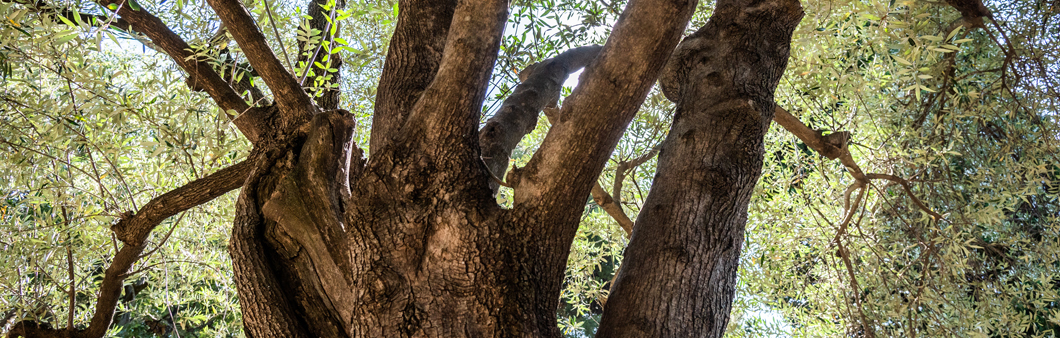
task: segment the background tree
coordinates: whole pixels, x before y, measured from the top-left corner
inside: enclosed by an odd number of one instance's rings
[[[590,61],[569,48],[615,41],[623,25],[614,25],[627,3],[513,3],[492,76],[480,56],[480,78],[440,92],[463,93],[462,109],[422,110],[422,101],[445,59],[446,6],[390,3],[247,3],[261,31],[250,47],[238,35],[251,24],[219,25],[218,16],[205,3],[164,2],[115,4],[119,16],[92,4],[4,3],[4,145],[13,157],[3,168],[8,184],[3,241],[5,256],[3,327],[61,334],[64,328],[83,335],[234,335],[265,316],[313,318],[318,335],[344,329],[339,306],[314,315],[297,305],[321,293],[335,296],[336,287],[303,278],[342,253],[308,251],[325,248],[285,232],[306,220],[287,218],[259,233],[233,232],[265,251],[265,260],[294,260],[268,269],[236,269],[236,275],[278,269],[282,285],[299,293],[288,304],[293,316],[237,305],[226,253],[234,195],[188,209],[240,184],[252,167],[268,168],[248,191],[268,191],[274,183],[286,198],[311,185],[285,182],[313,165],[295,165],[322,134],[299,121],[299,87],[323,110],[341,107],[351,115],[327,120],[367,153],[369,170],[347,176],[380,178],[391,189],[383,192],[351,180],[353,203],[342,203],[344,190],[306,199],[364,208],[345,229],[391,224],[401,230],[358,244],[388,259],[358,271],[379,281],[366,304],[387,305],[393,334],[415,334],[417,328],[464,324],[440,320],[422,305],[434,289],[465,296],[453,312],[475,308],[466,299],[518,299],[499,311],[482,311],[501,328],[555,334],[556,321],[567,336],[594,335],[602,308],[641,296],[643,309],[683,306],[617,321],[654,329],[722,332],[729,310],[693,303],[663,303],[666,294],[608,296],[628,234],[651,189],[664,189],[666,181],[695,187],[697,169],[652,186],[655,165],[672,168],[690,155],[674,156],[676,134],[713,136],[697,116],[717,114],[692,108],[720,106],[697,98],[675,108],[658,90],[646,91],[655,75],[618,83],[642,89],[597,92],[590,72],[582,77],[579,96],[559,87],[565,74]],[[870,335],[1016,335],[1050,333],[1049,272],[1056,226],[1055,189],[1056,63],[1055,4],[1043,1],[987,5],[992,14],[979,28],[964,9],[917,2],[804,3],[808,16],[794,36],[792,67],[777,93],[779,127],[766,134],[763,184],[751,196],[748,240],[729,232],[728,243],[743,244],[730,335]],[[672,241],[631,246],[628,259],[687,264],[680,254],[734,269],[736,256],[730,249],[727,261]],[[428,122],[444,111],[462,116],[465,130],[510,129],[498,133],[426,133],[439,140],[417,145],[424,136],[404,131],[417,108]],[[451,277],[442,262],[471,262],[496,269],[493,285],[521,285],[497,296],[471,292],[466,279]],[[570,176],[533,173],[535,155],[573,151],[580,144],[594,150],[566,166],[589,172]],[[682,228],[645,213],[640,240],[665,241]],[[518,175],[490,177],[472,154],[437,152],[479,145],[488,168],[519,167]],[[460,257],[461,248],[416,239],[468,238],[489,233],[493,238]],[[554,196],[549,212],[561,221],[529,217],[527,197]],[[683,288],[636,291],[713,296],[727,292],[701,293],[697,277],[659,279],[686,282]],[[454,232],[454,217],[426,217],[443,211],[476,214],[474,232]],[[253,210],[274,196],[262,192],[242,200],[242,224],[258,222]],[[710,81],[678,74],[679,92],[711,90]],[[690,20],[689,33],[705,26],[715,4],[702,4]],[[409,279],[398,267],[410,260],[436,273]],[[685,65],[701,76],[733,67],[695,61]],[[379,251],[380,238],[401,242],[401,252]],[[624,114],[608,115],[591,103],[603,99]],[[775,64],[741,65],[764,77]],[[270,71],[294,79],[294,84],[268,81]],[[225,110],[256,148],[234,133]],[[548,195],[550,184],[581,193]],[[615,55],[649,47],[634,40]],[[490,144],[499,145],[504,157],[485,156]],[[611,126],[608,134],[589,133],[598,122]],[[511,313],[530,313],[535,322],[515,321]],[[278,56],[261,67],[247,57]],[[527,68],[524,86],[515,89],[516,73]],[[563,108],[536,112],[559,97]],[[107,279],[114,265],[132,272]],[[644,105],[617,99],[646,95]],[[491,182],[497,187],[498,210],[489,195]],[[724,193],[700,191],[688,201]],[[671,149],[666,160],[656,161],[659,149]],[[642,283],[652,276],[640,276],[620,283]],[[567,133],[593,135],[554,141]],[[281,163],[272,168],[246,159]],[[439,17],[415,26],[409,20]],[[637,333],[628,326],[612,333]],[[163,21],[176,35],[165,35]]]

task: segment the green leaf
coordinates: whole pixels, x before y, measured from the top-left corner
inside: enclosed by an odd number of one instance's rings
[[[55,41],[59,44],[63,44],[70,41],[75,38],[79,37],[79,32],[75,30],[70,30],[68,31],[61,32],[60,31],[59,36]]]
[[[899,63],[904,65],[911,66],[914,64],[912,63],[906,59],[896,55],[891,55],[893,59]]]

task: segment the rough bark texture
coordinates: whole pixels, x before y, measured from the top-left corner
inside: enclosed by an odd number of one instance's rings
[[[495,177],[502,178],[507,168],[511,153],[525,135],[531,132],[536,126],[542,109],[550,105],[554,106],[560,95],[563,83],[571,73],[584,67],[599,54],[602,46],[585,46],[566,51],[558,56],[535,64],[523,71],[526,75],[524,80],[514,88],[513,92],[504,102],[496,114],[488,120],[480,132],[479,139],[481,150],[481,158]],[[491,181],[490,186],[495,194],[500,185]]]
[[[566,181],[546,191],[516,189],[516,194],[558,196],[563,198],[535,198],[517,204],[515,211],[500,209],[489,189],[490,176],[480,157],[480,140],[518,140],[533,123],[497,129],[480,139],[478,119],[506,17],[507,4],[501,1],[459,2],[452,8],[429,8],[406,15],[421,19],[449,15],[454,18],[444,34],[444,47],[437,51],[438,32],[397,38],[412,29],[400,23],[382,81],[373,138],[384,140],[372,148],[371,160],[363,163],[352,142],[352,118],[341,111],[324,112],[293,133],[265,137],[275,143],[259,145],[265,150],[240,198],[231,247],[246,329],[251,337],[323,336],[392,337],[560,337],[555,316],[566,258],[584,201],[597,174],[676,43],[695,3],[635,0],[616,29],[618,37],[600,52],[610,56],[582,81],[603,89],[609,96],[577,94],[568,100],[581,105],[564,113],[572,124],[554,136],[573,141],[554,160],[538,160],[536,166],[566,178],[577,177],[577,185]],[[545,66],[531,92],[540,93],[523,115],[533,115],[555,96],[548,94],[562,82],[551,79],[589,62],[599,47],[571,51],[579,61]],[[644,23],[664,19],[669,23],[639,30]],[[411,74],[407,68],[434,70],[434,74]],[[545,181],[552,177],[530,175],[525,182]],[[578,164],[564,168],[555,160]],[[591,153],[590,166],[582,164]]]
[[[749,199],[760,174],[764,150],[763,138],[774,113],[773,92],[787,64],[791,35],[803,13],[797,0],[720,0],[712,17],[705,26],[684,40],[674,53],[660,81],[667,97],[679,103],[673,126],[659,155],[657,174],[638,219],[615,286],[606,307],[597,337],[721,337],[724,333],[734,295],[738,260],[743,240]]]
[[[400,10],[378,87],[374,109],[372,131],[369,150],[374,155],[384,144],[388,144],[404,123],[405,119],[420,95],[433,80],[440,62],[456,4],[455,0],[432,1],[412,0],[400,0],[399,5]]]

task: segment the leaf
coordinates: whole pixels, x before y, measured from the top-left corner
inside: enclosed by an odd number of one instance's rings
[[[959,25],[947,35],[946,40],[949,40],[953,38],[963,27],[963,25]]]
[[[74,30],[69,30],[71,31],[65,31],[60,33],[60,37],[57,38],[56,41],[59,44],[63,44],[70,41],[75,38],[79,36],[78,32]]]
[[[892,55],[892,58],[899,63],[905,65],[910,66],[914,65],[911,62],[906,59],[896,55]]]
[[[136,1],[138,0],[128,0],[128,5],[131,10],[136,11],[140,11],[141,9],[140,4]]]
[[[56,15],[62,22],[66,24],[72,28],[74,27],[78,27],[75,23],[68,19],[63,15]]]

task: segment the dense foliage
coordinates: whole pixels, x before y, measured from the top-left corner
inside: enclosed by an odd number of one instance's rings
[[[795,34],[790,65],[778,89],[777,102],[810,127],[827,133],[849,131],[851,156],[865,173],[882,173],[863,186],[848,173],[851,167],[824,157],[777,124],[768,134],[765,171],[753,197],[730,336],[1060,336],[1060,157],[1060,49],[1060,1],[1042,0],[985,3],[994,16],[978,26],[944,3],[913,1],[805,1],[806,16]],[[143,37],[125,30],[109,9],[87,1],[47,2],[3,0],[0,4],[0,77],[4,78],[0,95],[0,192],[4,198],[0,211],[0,330],[25,317],[58,326],[88,322],[102,273],[119,245],[107,227],[156,196],[244,158],[250,146],[207,96],[188,87],[183,72]],[[240,336],[240,312],[226,252],[234,193],[168,219],[152,236],[148,250],[129,279],[110,335]],[[336,71],[324,65],[293,64],[300,40],[343,59],[340,106],[357,116],[357,144],[367,147],[375,89],[398,8],[396,2],[350,2],[337,12],[328,32],[306,28],[305,1],[247,2],[277,54],[298,73],[325,74]],[[624,3],[565,1],[515,1],[483,114],[484,122],[510,92],[523,68],[575,46],[604,42]],[[563,330],[571,337],[592,336],[627,239],[626,231],[588,195],[587,204],[570,257],[559,316]],[[653,177],[654,157],[672,118],[673,104],[653,90],[617,148],[599,181],[634,221]],[[163,0],[130,2],[156,14],[217,69],[227,69],[232,80],[255,79],[238,47],[227,37],[204,1]],[[546,117],[511,156],[521,166],[545,136],[548,121]],[[701,27],[713,5],[703,2],[690,27]],[[511,191],[501,187],[497,202],[510,206]],[[314,94],[322,83],[304,83]]]

